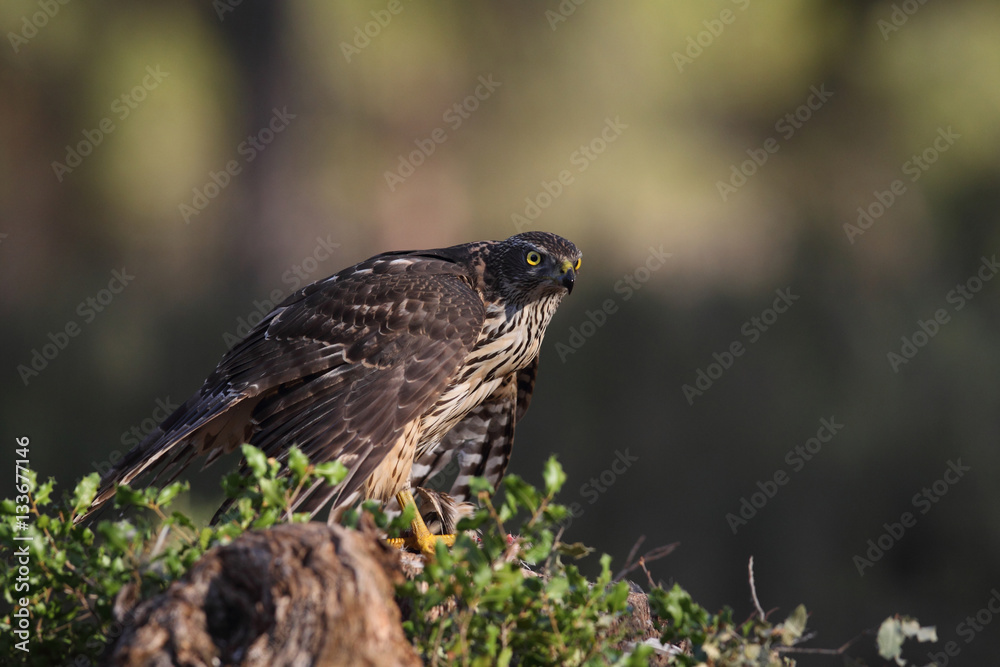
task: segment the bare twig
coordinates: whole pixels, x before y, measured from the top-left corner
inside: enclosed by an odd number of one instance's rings
[[[836,649],[806,648],[790,646],[781,646],[775,647],[775,651],[783,653],[820,654],[825,655],[842,655],[856,642],[866,636],[871,636],[877,632],[873,629],[867,629],[838,648]]]
[[[752,598],[753,601],[758,614],[761,621],[766,621],[766,615],[763,610],[757,595],[754,575],[753,564],[754,560],[752,555],[749,560],[748,568],[749,576],[749,582]]]
[[[680,544],[678,542],[658,547],[651,550],[642,556],[636,561],[632,560],[634,553],[638,548],[644,538],[640,538],[636,545],[632,550],[624,568],[614,577],[613,581],[618,581],[634,570],[640,567],[644,567],[646,562],[651,562],[669,555]]]
[[[863,637],[874,634],[876,630],[868,629],[845,643],[837,649],[809,648],[790,646],[777,646],[773,650],[782,653],[818,654],[823,655],[842,655],[855,643]],[[754,560],[751,555],[748,565],[749,581],[752,599],[758,615],[763,622],[767,615],[764,611],[757,595],[753,565]],[[815,637],[817,633],[810,633],[799,638],[799,642],[807,641]]]
[[[635,543],[631,549],[626,559],[626,566],[634,562],[633,560],[638,552],[638,550],[647,537],[644,535],[640,535]]]
[[[646,575],[648,583],[649,583],[650,589],[655,588],[656,584],[653,579],[648,569],[645,564],[645,559],[641,558],[640,557],[639,564]]]
[[[545,562],[545,571],[549,571],[552,566],[553,561],[557,554],[557,550],[552,548]],[[565,531],[566,526],[562,524],[554,537],[553,544],[557,545],[561,543],[561,538]]]
[[[164,524],[161,529],[156,542],[152,550],[149,555],[149,560],[152,561],[160,552],[164,544],[171,527],[169,524]]]

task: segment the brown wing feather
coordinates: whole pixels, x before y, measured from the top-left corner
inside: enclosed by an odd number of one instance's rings
[[[194,455],[208,454],[211,461],[223,450],[248,441],[273,456],[286,456],[286,445],[297,444],[317,462],[354,457],[353,472],[339,497],[359,488],[369,471],[379,463],[405,425],[433,404],[478,337],[486,313],[464,267],[441,257],[378,256],[303,289],[285,300],[226,355],[198,392],[106,475],[91,512],[113,495],[115,484],[128,481],[172,457],[182,469]]]

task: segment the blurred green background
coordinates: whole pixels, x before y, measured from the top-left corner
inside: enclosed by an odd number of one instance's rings
[[[12,472],[15,436],[30,435],[32,467],[67,486],[127,447],[197,388],[244,326],[294,289],[383,250],[436,247],[541,228],[569,237],[585,252],[582,276],[548,331],[534,405],[520,425],[511,470],[538,482],[543,459],[555,452],[570,475],[562,500],[579,508],[564,538],[590,543],[622,563],[640,534],[648,547],[679,540],[680,549],[651,567],[655,577],[680,583],[710,610],[731,603],[740,619],[751,613],[745,562],[753,554],[761,603],[781,617],[802,601],[813,614],[814,646],[835,647],[896,611],[937,626],[941,643],[911,653],[918,664],[951,640],[960,651],[949,664],[976,665],[1000,653],[1000,619],[984,609],[1000,582],[999,313],[991,260],[1000,248],[1000,6],[993,2],[585,2],[345,2],[243,3],[5,2],[0,11],[0,267],[2,434]],[[207,513],[220,494],[211,469],[192,500]],[[819,448],[806,442],[830,418],[845,426]],[[885,553],[859,574],[858,561],[881,536]],[[900,538],[882,535],[906,511],[915,519]],[[801,664],[840,664],[837,658],[813,657]],[[777,289],[792,297],[773,313]],[[959,459],[969,472],[944,474]]]

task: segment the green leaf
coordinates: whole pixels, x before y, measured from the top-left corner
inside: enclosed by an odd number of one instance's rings
[[[305,476],[309,465],[309,459],[298,447],[293,445],[289,450],[287,465],[292,474],[296,484]]]
[[[56,481],[50,477],[47,482],[38,486],[34,493],[34,499],[36,506],[41,507],[51,503],[51,495]]]
[[[98,526],[97,530],[117,552],[122,553],[128,552],[131,545],[135,537],[135,531],[134,526],[125,521],[111,522],[102,520]]]
[[[479,493],[485,492],[488,496],[492,496],[495,492],[494,488],[484,477],[474,477],[469,480],[469,485],[470,491],[473,496],[478,496]]]
[[[249,444],[243,444],[241,448],[242,452],[247,464],[255,478],[259,479],[266,476],[268,468],[267,459],[263,451]]]
[[[470,515],[459,520],[456,527],[457,531],[477,530],[490,521],[491,517],[488,511],[484,508],[479,508]]]
[[[515,515],[519,508],[525,508],[534,514],[541,502],[541,498],[537,490],[517,475],[507,475],[503,480],[504,487],[506,492],[504,502]]]
[[[594,552],[595,549],[587,546],[581,542],[577,542],[570,544],[559,542],[555,545],[555,550],[562,555],[578,559],[582,558]]]
[[[249,480],[238,472],[233,472],[223,476],[221,484],[224,492],[227,498],[234,499],[240,495],[244,490],[248,488]]]
[[[569,508],[563,505],[553,503],[546,506],[543,512],[544,519],[552,524],[557,524],[563,521],[570,516]]]
[[[73,499],[73,514],[79,514],[86,510],[93,502],[97,494],[97,490],[100,482],[100,477],[96,472],[88,475],[81,479],[74,490]]]
[[[339,484],[347,475],[349,471],[340,461],[331,461],[319,464],[314,467],[314,473],[323,478],[326,483],[333,485]]]
[[[276,524],[279,520],[282,513],[282,509],[274,506],[270,506],[263,509],[255,520],[251,524],[252,528],[256,530],[266,529]]]
[[[876,641],[880,657],[887,659],[893,659],[898,665],[902,666],[906,664],[906,660],[902,656],[902,646],[907,638],[915,638],[921,642],[937,642],[936,629],[932,626],[922,628],[917,620],[906,617],[896,617],[885,618],[879,629]]]
[[[390,521],[386,527],[386,531],[392,535],[397,535],[403,530],[411,527],[411,525],[416,516],[416,506],[412,504],[408,504],[399,514]]]
[[[676,583],[670,590],[655,589],[649,593],[649,600],[652,608],[658,616],[670,619],[673,624],[681,628],[701,627],[707,622],[709,617],[708,613],[694,602],[689,594]]]
[[[921,643],[926,642],[937,642],[936,626],[930,626],[922,627],[916,619],[904,618],[901,624],[904,634],[909,638],[914,638]]]
[[[628,582],[621,581],[608,588],[605,600],[610,611],[619,611],[624,610],[630,590]]]
[[[156,497],[155,504],[161,508],[169,505],[179,493],[186,490],[190,485],[186,482],[175,482],[160,490]]]
[[[147,507],[144,494],[142,492],[134,490],[126,484],[122,484],[117,487],[114,499],[115,499],[116,506],[123,507],[135,506],[140,507]]]
[[[569,591],[570,585],[568,579],[556,577],[549,580],[545,587],[546,592],[549,597],[557,601],[561,601],[565,595]]]
[[[521,553],[522,559],[530,564],[536,564],[548,558],[554,544],[554,536],[551,531],[545,530],[538,535],[536,540],[532,541]]]
[[[566,480],[566,475],[555,456],[551,456],[545,463],[543,471],[543,477],[545,485],[546,495],[550,497],[554,496],[561,488]]]
[[[285,488],[282,480],[278,480],[267,478],[259,480],[260,489],[264,498],[271,506],[284,510],[287,504],[284,492]]]
[[[37,473],[33,470],[28,468],[23,471],[23,476],[26,480],[29,488],[29,493],[33,494],[38,485],[37,480]]]
[[[198,543],[202,550],[207,550],[209,545],[212,541],[213,537],[213,531],[209,528],[204,528],[199,532]]]
[[[598,585],[606,585],[610,583],[612,575],[610,570],[611,556],[605,553],[601,555],[600,559],[601,571],[597,581]]]
[[[801,604],[795,608],[782,625],[781,642],[787,646],[791,646],[801,637],[805,630],[808,616],[805,606]]]
[[[893,659],[900,665],[906,665],[905,661],[901,656],[902,648],[905,638],[898,618],[891,617],[884,620],[879,629],[877,636],[877,643],[879,654],[882,658],[889,659]]]
[[[173,511],[167,519],[167,523],[181,527],[187,528],[193,531],[198,530],[193,520],[186,515],[178,511]]]

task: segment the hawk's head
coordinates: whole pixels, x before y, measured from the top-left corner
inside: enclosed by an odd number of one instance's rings
[[[527,232],[510,237],[491,248],[486,260],[488,270],[497,280],[496,288],[510,302],[528,303],[549,296],[562,296],[572,291],[581,262],[582,254],[573,243],[557,235],[545,232]]]

